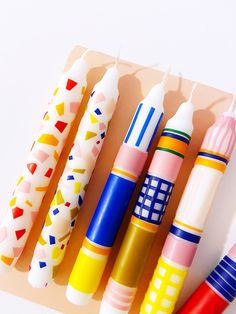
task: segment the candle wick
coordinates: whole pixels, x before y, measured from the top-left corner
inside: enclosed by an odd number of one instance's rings
[[[195,82],[192,87],[188,101],[188,102],[192,102],[193,93],[194,93],[198,84],[199,83]]]
[[[236,111],[236,96],[234,93],[233,96],[232,102],[228,110],[228,112],[232,112]]]
[[[167,77],[169,76],[171,69],[171,67],[170,64],[166,70],[163,75],[162,82],[161,82],[164,86],[166,83]]]
[[[89,53],[87,52],[91,52],[93,50],[91,49],[88,48],[88,50],[87,48],[81,56],[81,58],[87,57],[85,56]]]
[[[120,56],[121,46],[121,44],[118,49],[117,54],[115,61],[115,66],[117,67],[118,64],[120,60]]]

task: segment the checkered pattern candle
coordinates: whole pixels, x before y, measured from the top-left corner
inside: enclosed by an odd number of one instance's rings
[[[36,216],[53,174],[55,168],[62,150],[66,142],[67,137],[77,113],[80,103],[85,91],[86,85],[86,79],[88,68],[84,55],[74,63],[69,71],[63,74],[55,90],[47,112],[46,111],[40,131],[33,144],[27,161],[15,189],[7,211],[0,225],[0,270],[8,270],[14,266],[22,252]]]
[[[180,314],[201,314],[210,313],[219,314],[223,312],[236,297],[236,242],[228,253],[220,262],[208,277],[198,288],[181,308],[177,313]]]
[[[105,314],[120,313],[127,313],[130,309],[137,287],[140,278],[152,244],[156,233],[161,222],[172,191],[190,141],[193,128],[192,124],[193,108],[191,101],[182,104],[175,115],[168,121],[158,144],[150,166],[142,187],[134,209],[132,217],[118,255],[101,304],[100,313]]]
[[[203,231],[204,224],[213,199],[220,181],[226,168],[234,146],[236,138],[235,127],[235,119],[233,111],[229,111],[222,114],[212,127],[208,129],[204,139],[182,197],[173,223],[163,248],[161,256],[142,305],[141,310],[141,314],[165,314],[173,312],[180,291],[183,285],[189,267],[190,267]]]
[[[67,290],[67,297],[72,303],[79,304],[86,304],[91,298],[96,291],[99,284],[108,259],[108,257],[119,229],[127,207],[147,157],[150,146],[154,137],[163,114],[163,107],[164,89],[163,82],[153,87],[145,99],[139,105],[130,126],[128,132],[115,160],[111,173],[109,176],[89,227],[84,241],[71,274]]]
[[[118,97],[118,74],[117,67],[115,66],[106,71],[101,81],[96,84],[93,90],[84,115],[82,119],[71,151],[63,174],[61,178],[54,198],[52,202],[41,234],[35,249],[28,278],[32,286],[40,288],[46,286],[55,276],[57,270],[62,262],[71,233],[75,223],[78,211],[82,204],[86,188],[88,184],[97,159],[102,147],[109,123],[115,109]]]

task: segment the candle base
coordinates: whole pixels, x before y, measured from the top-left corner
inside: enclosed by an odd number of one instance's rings
[[[83,306],[88,304],[92,298],[93,294],[87,294],[79,291],[75,289],[69,284],[68,284],[66,292],[66,296],[68,300],[72,303],[76,305],[80,305]]]
[[[46,281],[41,274],[41,277],[40,274],[36,273],[32,272],[34,271],[29,271],[28,276],[28,281],[30,285],[34,288],[40,288],[38,289],[46,288],[51,282]]]

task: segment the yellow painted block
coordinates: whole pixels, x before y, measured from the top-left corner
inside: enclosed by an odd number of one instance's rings
[[[90,114],[90,119],[92,124],[94,124],[98,122],[98,120],[94,115]]]
[[[74,185],[74,192],[78,194],[79,192],[80,194],[81,187],[81,183],[79,182],[75,182]]]
[[[56,150],[55,152],[54,150],[54,158],[57,162],[59,159],[59,155]]]
[[[6,264],[10,266],[12,263],[14,259],[14,258],[9,257],[2,255],[1,254],[0,259],[1,261]]]
[[[98,259],[91,257],[84,253],[83,249],[81,249],[78,256],[69,279],[69,284],[75,289],[81,292],[90,294],[95,293],[98,287],[107,261],[107,257],[102,258]]]
[[[52,224],[52,223],[49,213],[48,213],[46,217],[45,224],[45,226],[48,226]]]
[[[55,246],[52,250],[52,258],[54,259],[56,259],[61,255],[61,251],[62,252],[60,248],[56,247]]]
[[[21,176],[18,181],[17,184],[17,186],[22,182],[23,178],[23,176]]]
[[[61,104],[56,105],[56,109],[59,116],[63,115],[64,113],[64,103],[59,103]]]
[[[42,134],[37,141],[37,142],[53,146],[57,146],[59,141],[58,140],[54,135],[50,134]]]
[[[47,243],[43,238],[41,234],[38,240],[38,241],[41,245],[45,245]]]
[[[31,207],[34,205],[28,200],[26,200],[25,203]]]
[[[16,203],[16,197],[15,197],[13,198],[12,198],[9,204],[10,206],[14,206]]]
[[[85,136],[85,140],[87,140],[96,136],[97,136],[97,133],[91,131],[87,131]]]
[[[56,197],[55,195],[56,200],[56,204],[59,205],[64,203],[65,202],[61,192],[61,190],[58,190],[56,193]]]
[[[57,93],[59,89],[60,88],[56,88],[54,91],[53,95],[56,96]]]

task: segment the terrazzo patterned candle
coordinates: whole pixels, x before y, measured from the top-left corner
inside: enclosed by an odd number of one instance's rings
[[[236,137],[235,128],[236,125],[234,112],[231,110],[222,114],[215,123],[215,124],[208,129],[197,157],[182,197],[173,223],[163,248],[162,253],[147,292],[141,308],[141,313],[145,314],[164,313],[162,314],[172,313],[185,279],[189,267],[190,267],[203,231],[204,225],[219,183],[225,171],[235,144]]]
[[[67,137],[77,113],[78,109],[87,85],[86,79],[88,68],[85,56],[80,57],[67,72],[63,74],[54,92],[52,100],[44,117],[40,131],[33,144],[27,161],[15,189],[7,211],[0,225],[0,270],[8,270],[15,265],[23,250],[27,239],[45,194],[47,190],[55,168],[62,150],[66,142]]]
[[[236,297],[236,242],[228,253],[219,263],[216,267],[202,284],[198,288],[181,308],[177,313],[180,314],[203,314],[208,313],[221,314],[230,304]]]
[[[129,202],[135,187],[136,183],[146,161],[149,149],[163,115],[164,83],[162,83],[154,86],[144,100],[140,103],[134,116],[127,134],[115,160],[114,165],[105,186],[91,222],[70,277],[67,289],[67,298],[73,303],[82,305],[88,303],[96,291],[99,284],[111,250]]]
[[[154,239],[163,218],[170,197],[190,141],[193,128],[192,122],[193,110],[193,105],[190,98],[188,102],[183,103],[179,108],[175,115],[168,121],[163,131],[142,187],[134,209],[132,217],[112,271],[112,273],[103,297],[100,310],[100,314],[124,314],[129,312],[134,296]]]
[[[93,90],[84,115],[81,121],[75,140],[74,145],[71,151],[63,174],[61,178],[54,198],[52,202],[41,234],[35,249],[28,278],[31,285],[38,288],[45,287],[54,278],[59,267],[63,259],[71,233],[75,223],[79,208],[81,207],[86,189],[95,166],[96,161],[100,153],[107,130],[109,122],[115,109],[118,97],[118,73],[116,65],[106,72],[101,81],[96,84]]]

